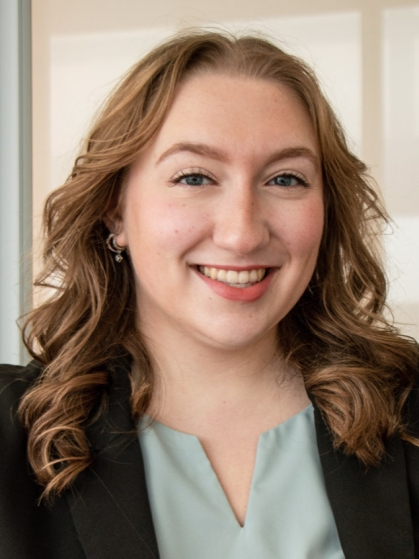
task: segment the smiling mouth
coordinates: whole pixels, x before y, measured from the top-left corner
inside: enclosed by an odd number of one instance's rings
[[[226,269],[220,269],[212,267],[202,266],[198,266],[197,268],[199,272],[210,279],[224,283],[232,287],[241,288],[245,288],[253,286],[263,280],[269,272],[269,268],[262,268],[247,270],[243,270],[239,271]]]

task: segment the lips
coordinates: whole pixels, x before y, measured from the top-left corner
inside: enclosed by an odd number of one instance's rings
[[[267,268],[259,268],[244,270],[236,270],[203,266],[198,266],[199,272],[208,278],[218,281],[237,288],[244,288],[249,287],[263,280],[267,272]]]

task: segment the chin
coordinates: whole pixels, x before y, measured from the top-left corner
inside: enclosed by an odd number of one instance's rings
[[[220,327],[216,331],[210,332],[205,332],[204,335],[209,345],[220,350],[231,351],[250,348],[269,340],[271,342],[276,336],[277,329],[276,325],[272,328],[262,330],[258,332],[254,326],[249,328],[242,328],[229,325],[224,328]]]

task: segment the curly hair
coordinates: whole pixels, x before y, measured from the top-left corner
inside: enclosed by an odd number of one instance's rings
[[[44,367],[41,377],[25,395],[20,406],[20,417],[28,431],[28,456],[38,481],[44,485],[45,499],[63,492],[92,459],[85,431],[90,420],[105,411],[108,376],[106,364],[124,350],[130,353],[141,378],[132,395],[133,417],[138,418],[148,408],[153,388],[153,366],[136,325],[136,298],[133,271],[128,257],[123,265],[116,265],[104,243],[109,233],[104,221],[110,210],[117,212],[126,172],[148,145],[163,123],[179,84],[188,76],[211,73],[248,77],[285,85],[297,94],[311,119],[319,145],[324,188],[325,226],[316,268],[308,288],[294,308],[278,325],[282,355],[300,370],[333,435],[335,444],[348,454],[355,454],[367,466],[377,465],[383,456],[385,439],[398,432],[403,438],[419,444],[408,435],[401,410],[414,381],[414,370],[418,357],[417,345],[400,334],[385,318],[386,282],[380,257],[379,229],[388,219],[363,163],[349,152],[344,134],[312,71],[300,60],[259,36],[234,37],[224,33],[196,30],[178,35],[156,48],[132,68],[105,104],[66,183],[48,197],[44,215],[45,234],[44,269],[35,285],[45,287],[49,297],[30,313],[23,329],[26,348]]]

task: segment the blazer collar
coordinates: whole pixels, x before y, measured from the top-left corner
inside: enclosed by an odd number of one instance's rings
[[[129,376],[131,361],[129,357],[121,357],[110,368],[111,385],[109,394],[108,413],[95,426],[87,431],[95,457],[91,466],[77,478],[72,490],[67,495],[75,527],[87,559],[113,559],[118,556],[127,559],[159,559],[158,548],[152,520],[147,491],[142,456],[137,434],[130,412],[130,385]]]
[[[387,445],[385,458],[379,467],[366,469],[355,456],[347,456],[333,447],[332,435],[312,397],[315,413],[315,420],[319,453],[327,491],[335,519],[343,551],[346,559],[357,559],[361,558],[380,559],[387,557],[394,559],[415,559],[413,531],[409,498],[404,449],[402,442],[398,436],[393,437]]]

